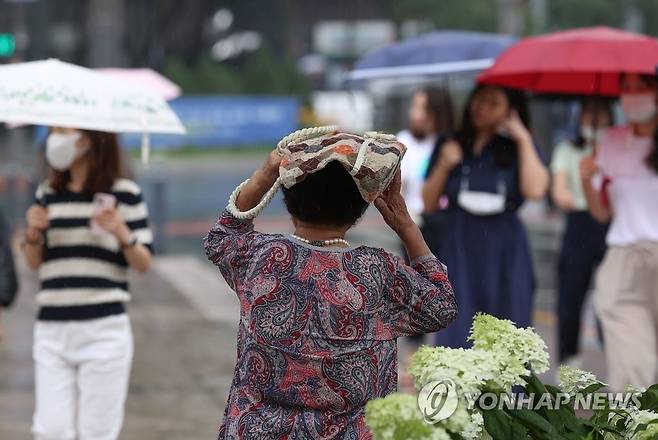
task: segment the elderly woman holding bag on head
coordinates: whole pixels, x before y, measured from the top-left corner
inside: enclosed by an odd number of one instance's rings
[[[391,136],[371,133],[356,135],[325,127],[301,130],[283,139],[264,165],[234,191],[227,207],[203,241],[206,253],[241,300],[241,315],[238,333],[237,366],[218,439],[282,438],[291,439],[371,439],[364,420],[364,407],[369,400],[397,390],[396,337],[436,331],[448,325],[456,316],[456,302],[444,267],[430,252],[401,198],[399,164],[405,148]],[[402,240],[413,263],[411,267],[382,249],[365,246],[351,246],[344,237],[373,201],[386,222]],[[254,231],[252,221],[281,185],[295,234],[264,234]]]

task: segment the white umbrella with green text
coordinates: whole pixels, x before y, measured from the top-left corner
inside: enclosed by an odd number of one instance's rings
[[[127,132],[185,134],[185,128],[167,102],[153,89],[119,79],[76,65],[52,59],[46,60],[4,65],[0,66],[0,122],[13,123],[23,123],[52,126],[66,127],[122,133]]]

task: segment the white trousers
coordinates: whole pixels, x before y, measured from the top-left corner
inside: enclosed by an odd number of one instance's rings
[[[36,440],[117,440],[123,421],[125,400],[127,395],[133,351],[133,340],[129,318],[126,313],[97,319],[78,321],[38,321],[35,326],[33,354],[35,366],[36,405],[32,430]]]
[[[609,248],[598,272],[594,299],[595,307],[603,329],[605,350],[608,367],[608,382],[612,391],[623,392],[628,385],[647,388],[658,380],[658,243],[650,242],[642,242],[633,245]]]

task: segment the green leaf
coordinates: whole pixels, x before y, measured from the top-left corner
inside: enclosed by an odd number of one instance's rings
[[[615,425],[620,431],[624,431],[626,427],[628,419],[619,419],[615,424]]]
[[[599,382],[598,382],[591,384],[583,389],[584,390],[578,391],[582,394],[586,394],[585,395],[593,393],[604,387],[605,385]]]
[[[612,425],[607,422],[602,422],[597,424],[597,427],[602,431],[611,432],[609,433],[623,434],[617,427],[617,426]]]
[[[641,395],[639,399],[641,404],[640,409],[654,411],[658,411],[658,384],[655,384],[650,387]]]
[[[514,418],[527,427],[531,429],[548,434],[557,434],[557,430],[549,422],[534,411],[526,409],[515,409],[508,412]]]
[[[528,394],[532,394],[536,399],[540,399],[543,394],[548,393],[545,386],[533,372],[528,376],[523,377],[526,381],[526,389]],[[535,411],[537,413],[542,417],[546,419],[550,420],[550,423],[559,423],[558,421],[551,419],[553,416],[549,414],[549,410],[547,408],[543,407]],[[533,403],[537,404],[538,400]]]
[[[553,385],[547,384],[545,384],[545,387],[549,393],[554,396],[558,394],[562,393],[562,390],[559,388]]]
[[[542,408],[534,412],[539,414],[551,424],[557,432],[563,432],[567,426],[573,432],[583,432],[583,426],[579,423],[571,404],[560,404],[559,409]],[[525,377],[527,384],[528,392],[535,394],[535,397],[545,395],[550,395],[554,408],[557,403],[557,395],[563,392],[558,388],[551,385],[544,385],[541,381],[533,372],[530,376]]]
[[[572,408],[561,407],[559,411],[561,417],[563,422],[566,429],[571,432],[580,434],[581,436],[591,431],[585,424],[585,420],[581,419],[575,415]]]
[[[651,422],[638,424],[633,433],[636,434],[637,434],[644,431],[648,429],[649,425],[658,424],[658,420],[652,420]]]
[[[531,387],[533,392],[538,394],[542,394],[547,392],[546,386],[542,383],[540,379],[532,371],[530,376],[523,377],[526,379],[527,385]]]
[[[511,428],[511,434],[510,438],[513,439],[524,439],[528,436],[528,432],[525,426],[515,421],[512,421]]]
[[[512,433],[512,423],[513,421],[503,410],[497,409],[482,411],[484,422],[484,426],[486,430],[492,438],[494,440],[510,440]]]

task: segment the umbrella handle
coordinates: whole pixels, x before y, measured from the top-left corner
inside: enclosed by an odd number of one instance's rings
[[[144,166],[148,165],[150,154],[150,134],[147,132],[143,132],[142,134],[141,153],[141,161],[143,166]]]

